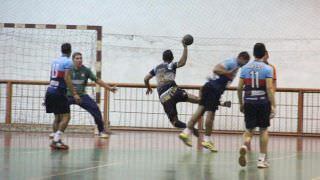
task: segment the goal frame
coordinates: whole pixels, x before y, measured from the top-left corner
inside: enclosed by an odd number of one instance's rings
[[[87,30],[96,31],[97,36],[96,37],[96,58],[95,63],[96,75],[98,79],[101,79],[102,59],[102,26],[92,25],[75,25],[55,24],[32,24],[12,23],[0,23],[0,29],[5,28],[15,28],[36,29],[55,29],[76,30]],[[100,106],[101,98],[101,90],[100,86],[96,85],[96,101],[99,106]]]

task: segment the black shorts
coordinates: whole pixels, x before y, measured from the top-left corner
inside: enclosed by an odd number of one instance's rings
[[[69,105],[67,96],[65,94],[57,93],[49,93],[47,92],[45,96],[45,100],[46,112],[48,113],[61,114],[70,113],[70,107]]]
[[[270,119],[271,107],[270,103],[263,103],[259,104],[249,103],[245,103],[244,105],[244,109],[245,119],[246,129],[253,129],[257,127],[264,128],[266,128],[270,126]]]
[[[177,112],[176,105],[178,102],[184,102],[188,99],[188,95],[186,91],[180,88],[176,87],[175,87],[176,89],[172,91],[172,92],[169,99],[164,102],[161,102],[168,117],[171,120],[177,116]]]
[[[225,90],[217,86],[216,88],[213,83],[207,82],[201,89],[201,95],[199,105],[201,105],[205,107],[205,111],[210,111],[215,112],[220,104],[220,98],[224,91]]]

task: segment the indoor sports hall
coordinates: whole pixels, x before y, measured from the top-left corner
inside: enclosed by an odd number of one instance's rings
[[[320,2],[315,0],[307,1],[295,1],[259,0],[252,2],[241,0],[219,1],[215,0],[195,1],[168,0],[158,1],[141,0],[127,1],[105,0],[81,1],[77,0],[65,1],[23,1],[13,0],[1,2],[0,15],[0,180],[41,179],[149,179],[209,180],[214,179],[239,180],[320,180],[320,81],[318,77],[320,61],[320,23],[319,18]],[[202,97],[203,85],[212,78],[214,66],[229,58],[234,58],[242,51],[247,51],[251,58],[250,62],[255,61],[254,47],[255,43],[264,43],[269,54],[268,62],[276,67],[275,115],[270,121],[267,159],[269,164],[268,168],[257,168],[257,158],[261,156],[260,147],[259,129],[255,129],[251,144],[247,145],[246,166],[239,165],[239,148],[243,146],[243,134],[245,130],[245,116],[240,110],[237,87],[241,79],[240,70],[222,95],[220,102],[231,101],[230,107],[219,107],[215,114],[211,139],[219,152],[212,152],[203,146],[206,124],[206,113],[199,118],[195,126],[200,132],[199,138],[191,135],[192,147],[188,147],[179,139],[179,135],[185,128],[176,128],[171,124],[159,98],[156,78],[150,80],[153,93],[146,95],[147,87],[143,78],[162,62],[164,50],[170,49],[173,53],[173,61],[178,63],[187,46],[188,54],[185,66],[176,70],[175,81],[180,88],[193,95]],[[55,149],[50,145],[56,138],[56,131],[52,141],[49,136],[53,131],[54,114],[46,113],[45,97],[52,80],[51,61],[61,56],[60,48],[63,43],[71,43],[72,53],[81,52],[84,66],[88,67],[97,77],[116,89],[114,93],[90,80],[85,91],[99,107],[104,125],[106,137],[100,137],[93,116],[78,105],[70,105],[70,121],[61,137],[68,149]],[[187,124],[200,105],[187,102],[179,102],[176,107],[179,121]],[[192,35],[193,41],[189,46],[184,43],[186,34]]]

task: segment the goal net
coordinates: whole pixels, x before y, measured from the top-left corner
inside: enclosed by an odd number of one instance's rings
[[[101,49],[99,46],[101,43],[101,36],[102,28],[98,26],[57,25],[51,24],[22,24],[0,23],[0,65],[1,75],[0,79],[11,80],[30,80],[45,81],[49,80],[51,61],[61,55],[61,44],[67,42],[72,44],[72,52],[82,52],[84,65],[90,68],[94,73],[101,70],[96,68],[96,64],[101,63]],[[43,99],[46,89],[46,85],[30,85],[25,84],[21,85],[13,85],[12,123],[30,123],[49,124],[53,121],[51,115],[46,114],[42,105]],[[72,107],[73,117],[71,123],[79,125],[84,124],[93,124],[90,115],[78,107]],[[1,97],[4,97],[7,88],[2,84],[0,90]],[[90,87],[88,92],[94,99],[96,95],[94,87]],[[1,109],[4,110],[5,104],[5,98],[1,102]],[[5,118],[3,117],[5,113],[1,113],[1,121],[3,122]],[[101,72],[96,75],[101,76]]]
[[[73,52],[80,52],[83,54],[84,64],[94,70],[95,67],[96,57],[97,31],[89,30],[71,29],[67,29],[67,26],[58,26],[54,29],[45,28],[45,25],[41,26],[39,25],[32,28],[25,28],[25,25],[20,25],[14,24],[14,27],[4,27],[4,23],[0,29],[0,59],[1,79],[24,80],[48,80],[49,78],[50,67],[51,61],[61,55],[60,48],[61,44],[65,42],[71,43]]]

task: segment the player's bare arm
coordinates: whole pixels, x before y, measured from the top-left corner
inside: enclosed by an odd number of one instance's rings
[[[273,88],[274,90],[273,85],[273,79],[271,78],[267,78],[266,81],[266,86],[268,98],[271,104],[271,113],[273,113],[274,115],[275,111],[275,106],[276,108],[275,101],[274,93]]]
[[[182,44],[184,49],[183,52],[183,53],[177,65],[177,68],[184,66],[186,63],[188,54],[188,50],[187,46],[184,41],[185,40],[182,40]]]
[[[113,93],[115,93],[117,91],[117,87],[115,86],[111,86],[104,82],[103,80],[99,79],[95,82],[102,87],[103,87],[108,90],[112,92]]]
[[[145,76],[144,81],[145,85],[147,88],[146,94],[149,95],[147,94],[152,94],[152,89],[150,83],[149,84],[150,78],[151,80],[153,76],[149,73]]]
[[[277,88],[277,80],[275,79],[273,79],[273,87],[275,91]]]
[[[233,69],[229,71],[227,70],[226,69],[222,64],[219,64],[215,66],[213,70],[213,73],[218,75],[231,76],[232,76],[233,73],[239,69],[237,68]]]
[[[241,77],[239,80],[237,91],[238,95],[238,99],[240,106],[240,110],[243,114],[244,110],[243,105],[243,93],[244,81]]]

